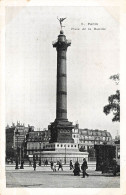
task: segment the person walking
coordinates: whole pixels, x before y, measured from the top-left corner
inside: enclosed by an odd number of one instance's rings
[[[24,160],[22,160],[21,163],[20,169],[24,169]]]
[[[74,176],[80,176],[80,165],[78,161],[78,159],[75,163],[73,172],[74,174]]]
[[[45,164],[47,167],[48,163],[48,160],[46,159]]]
[[[89,174],[86,173],[86,169],[88,168],[86,159],[84,157],[83,162],[83,163],[81,167],[81,168],[83,172],[83,178],[85,178],[85,174],[88,178]]]
[[[53,171],[56,172],[56,164],[58,163],[54,162],[53,165]]]
[[[53,169],[53,163],[54,165],[53,161],[50,162],[51,166],[52,171]]]
[[[70,160],[70,170],[74,169],[73,168],[72,160]]]
[[[34,171],[36,171],[36,160],[34,160],[33,165]]]
[[[61,160],[59,162],[58,172],[59,170],[60,168],[63,172],[63,166]]]
[[[39,166],[41,166],[41,158],[39,161]]]

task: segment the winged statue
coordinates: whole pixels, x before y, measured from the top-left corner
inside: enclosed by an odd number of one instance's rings
[[[66,27],[62,25],[63,21],[67,18],[58,18],[57,16],[57,20],[58,19],[60,23],[61,29],[62,31],[62,27]]]

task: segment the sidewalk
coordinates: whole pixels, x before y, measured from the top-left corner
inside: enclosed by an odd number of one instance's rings
[[[96,168],[96,162],[88,162],[88,170],[94,170],[95,172]],[[6,164],[6,171],[11,170],[15,170],[15,164]],[[44,168],[44,170],[50,170],[50,165],[44,166],[43,163],[40,167],[37,163],[37,169],[40,168],[38,169]],[[33,165],[29,166],[28,164],[24,164],[24,169],[27,170],[33,169]],[[68,171],[70,169],[69,166],[70,168],[69,164],[65,164],[67,165],[63,164],[63,167],[66,168],[64,169]],[[20,163],[19,165],[19,170],[20,168]],[[57,167],[58,169],[58,164]]]
[[[101,172],[89,169],[88,168],[87,173],[89,173],[89,177],[83,178],[82,179],[82,174],[81,172],[81,176],[74,176],[73,171],[68,168],[70,167],[66,165],[64,166],[63,167],[63,171],[59,171],[53,172],[50,167],[51,166],[45,166],[39,167],[38,165],[35,172],[33,169],[33,167],[25,166],[24,169],[15,169],[15,166],[6,166],[6,186],[10,188],[17,187],[22,188],[20,187],[35,188],[119,188],[120,186],[120,178],[119,176],[113,177],[114,176],[109,174],[103,175]]]

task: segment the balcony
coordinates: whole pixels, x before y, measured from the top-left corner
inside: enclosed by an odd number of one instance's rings
[[[52,41],[52,45],[55,45],[58,41],[58,39],[54,41]]]
[[[58,42],[66,43],[68,47],[69,46],[71,45],[71,40],[68,40],[64,37],[62,37],[54,41],[52,41],[53,48],[54,47],[56,47]]]

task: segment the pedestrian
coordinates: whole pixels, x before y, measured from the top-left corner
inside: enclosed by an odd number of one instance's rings
[[[58,172],[59,170],[60,168],[63,172],[63,166],[61,160],[59,162]]]
[[[80,165],[78,161],[75,162],[73,173],[74,171],[74,176],[80,176]]]
[[[18,169],[18,159],[16,159],[16,165],[15,169]]]
[[[39,161],[39,166],[41,166],[41,158]]]
[[[24,160],[22,160],[21,163],[20,169],[24,169]]]
[[[70,160],[70,170],[74,169],[73,168],[72,160]]]
[[[36,160],[34,160],[33,164],[34,172],[36,169]]]
[[[89,174],[86,173],[86,169],[88,168],[86,159],[84,157],[83,162],[83,163],[81,167],[81,168],[83,172],[83,178],[85,178],[85,174],[88,178]]]
[[[48,160],[46,159],[45,164],[47,167],[48,163]]]
[[[51,166],[52,171],[53,169],[53,163],[54,165],[53,161],[50,162]]]
[[[56,172],[56,162],[54,162],[53,165],[53,171]]]

